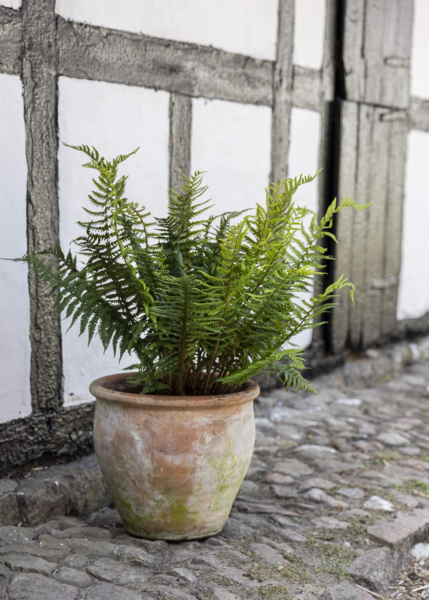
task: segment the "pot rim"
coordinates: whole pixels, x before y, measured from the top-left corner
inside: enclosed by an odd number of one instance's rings
[[[121,382],[135,373],[133,372],[125,372],[102,377],[95,380],[90,384],[89,391],[96,399],[139,408],[149,408],[157,410],[169,409],[173,408],[178,409],[216,409],[241,405],[252,402],[260,393],[259,385],[255,382],[250,380],[245,383],[243,390],[226,394],[202,396],[183,396],[161,395],[141,394],[126,392],[115,390],[109,387]]]

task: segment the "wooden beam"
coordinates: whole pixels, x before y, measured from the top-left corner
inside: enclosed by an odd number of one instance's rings
[[[322,75],[321,71],[294,65],[293,68],[293,83],[292,102],[293,106],[320,112],[322,109],[323,99]]]
[[[385,115],[384,120],[389,122],[389,164],[386,184],[387,190],[386,212],[384,218],[385,231],[384,236],[384,255],[382,289],[381,336],[390,336],[395,332],[397,325],[397,306],[402,253],[402,233],[405,171],[406,163],[408,126],[405,112],[395,111]]]
[[[277,41],[276,60],[274,65],[273,84],[273,106],[272,129],[271,160],[271,181],[276,182],[286,179],[288,171],[288,156],[292,99],[292,78],[293,74],[292,67],[294,19],[294,0],[279,0]]]
[[[362,52],[364,41],[364,29],[365,7],[366,0],[345,0],[343,32],[343,46],[342,59],[344,72],[346,99],[358,102],[363,101],[365,92],[364,77],[364,71],[365,65],[362,56]]]
[[[169,186],[178,193],[181,187],[184,183],[183,175],[190,176],[191,131],[192,127],[192,101],[189,97],[176,94],[171,94],[170,103],[170,179]]]
[[[377,0],[345,0],[344,46],[343,55],[347,99],[370,104],[395,108],[407,108],[409,104],[409,87],[413,16],[413,0],[391,0],[384,2]]]
[[[339,199],[345,196],[356,197],[357,177],[357,166],[359,119],[359,105],[351,102],[343,102],[341,108],[341,118],[340,153],[338,191]],[[351,247],[355,248],[355,240],[353,240],[353,221],[354,215],[351,210],[344,210],[338,214],[336,228],[339,245],[336,249],[336,260],[334,264],[334,276],[336,280],[341,274],[352,279],[352,258]],[[331,346],[334,354],[339,354],[345,349],[348,338],[350,327],[350,313],[351,305],[347,290],[341,290],[338,299],[339,304],[333,312],[331,320]]]
[[[24,112],[26,132],[27,176],[28,253],[37,253],[59,242],[59,228],[57,154],[58,146],[56,52],[56,31],[55,0],[24,0],[22,10],[24,50],[23,69],[24,101]],[[54,297],[48,295],[50,287],[35,276],[34,270],[30,267],[29,278],[30,306],[31,376],[32,407],[34,412],[53,409],[62,403],[62,352],[60,320],[58,311],[54,306]]]
[[[0,73],[6,74],[21,75],[22,71],[22,25],[20,12],[1,6],[0,7]]]
[[[142,35],[71,22],[58,17],[59,73],[69,77],[120,83],[130,85],[147,87],[195,97],[216,98],[238,102],[271,106],[273,101],[272,81],[273,75],[273,63],[198,45],[154,38]]]
[[[361,254],[355,256],[355,262],[363,261],[359,268],[363,276],[363,285],[360,292],[361,320],[359,326],[359,331],[355,331],[355,340],[357,335],[362,335],[362,344],[366,347],[378,341],[381,337],[383,302],[383,289],[379,286],[384,277],[385,244],[386,228],[385,224],[387,201],[389,166],[389,160],[390,128],[383,118],[387,113],[384,109],[361,107],[363,111],[370,113],[371,127],[369,133],[370,147],[363,173],[359,172],[359,176],[366,179],[366,195],[360,200],[365,203],[369,202],[373,203],[367,211],[356,216],[356,222],[355,235],[359,235],[364,242],[361,248]],[[356,252],[353,244],[353,251]]]
[[[322,89],[322,94],[324,102],[333,100],[335,92],[335,57],[338,33],[336,27],[339,7],[336,0],[326,0],[326,8],[325,31],[324,44],[323,61],[321,73]]]
[[[373,203],[365,212],[345,211],[339,215],[337,231],[339,242],[335,275],[346,274],[357,287],[356,304],[352,309],[341,296],[341,306],[334,311],[332,340],[334,352],[340,352],[348,344],[353,348],[367,347],[374,343],[395,335],[397,328],[396,312],[401,255],[402,219],[406,153],[407,119],[405,111],[393,110],[358,103],[344,102],[341,123],[340,177],[339,196],[351,196],[361,203]]]

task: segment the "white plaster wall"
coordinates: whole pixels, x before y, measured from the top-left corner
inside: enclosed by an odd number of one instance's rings
[[[168,194],[169,94],[147,89],[108,83],[72,79],[61,77],[59,83],[59,121],[60,141],[76,145],[84,144],[93,145],[108,158],[127,153],[140,145],[140,152],[123,163],[121,172],[130,175],[127,187],[127,197],[144,205],[157,216],[165,216],[168,205]],[[133,362],[129,355],[125,356],[120,367],[111,350],[103,354],[101,342],[96,338],[88,348],[86,332],[79,338],[78,324],[65,335],[69,323],[63,320],[63,345],[65,388],[65,404],[70,405],[91,400],[87,385],[94,379],[105,374],[117,372]],[[85,161],[85,155],[60,145],[59,164],[60,239],[64,250],[68,250],[70,242],[82,232],[75,222],[86,217],[81,205],[89,206],[87,195],[92,189],[93,171],[80,167]]]
[[[414,0],[414,14],[413,37],[411,64],[411,94],[420,97],[429,98],[429,78],[428,74],[429,56],[429,39],[428,35],[429,13],[429,0]]]
[[[0,423],[29,415],[31,411],[30,376],[30,362],[31,352],[29,336],[30,326],[30,315],[28,285],[28,270],[26,265],[10,262],[0,261],[0,392]],[[26,226],[26,183],[27,175],[25,145],[24,113],[21,82],[18,76],[0,75],[0,201],[2,212],[0,223],[0,257],[16,258],[23,255],[27,249]]]
[[[15,9],[19,9],[21,7],[22,1],[23,0],[0,0],[0,5]]]
[[[275,59],[278,0],[218,0],[212,1],[190,0],[86,0],[56,0],[56,11],[66,18],[81,22],[144,34],[156,37],[213,46],[232,52],[271,60]]]
[[[322,65],[324,44],[326,9],[326,0],[295,0],[294,46],[293,59],[293,63],[298,65],[316,69],[320,69]]]
[[[288,173],[289,177],[293,177],[301,175],[313,175],[320,169],[319,158],[319,151],[321,132],[321,118],[318,112],[297,108],[292,108],[288,168]],[[317,179],[311,183],[301,186],[295,196],[295,200],[301,205],[309,208],[316,213],[318,212],[318,184]],[[299,347],[305,347],[309,345],[312,339],[312,330],[306,330],[293,338],[293,342]],[[310,292],[303,297],[307,300],[311,297]],[[312,218],[308,217],[308,223]]]
[[[410,131],[408,138],[408,149],[405,188],[402,247],[402,261],[400,279],[397,315],[398,319],[417,318],[429,311],[429,270],[428,266],[429,254],[429,237],[428,233],[429,217],[429,195],[427,181],[429,149],[429,133],[417,131]]]
[[[191,156],[191,170],[207,171],[204,179],[209,188],[207,197],[212,199],[214,205],[209,214],[220,214],[224,212],[240,210],[254,207],[256,203],[265,201],[265,189],[269,181],[270,165],[271,119],[271,110],[265,107],[245,105],[219,100],[194,99],[193,106]]]

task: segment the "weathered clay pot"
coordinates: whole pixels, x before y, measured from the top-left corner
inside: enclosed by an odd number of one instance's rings
[[[142,395],[126,381],[129,372],[98,379],[91,384],[90,391],[96,398],[94,429],[95,448],[100,466],[119,513],[128,532],[136,536],[152,539],[185,540],[201,538],[213,535],[222,530],[249,465],[253,451],[255,434],[253,400],[259,393],[259,386],[250,380],[240,392],[216,396],[191,396],[187,397]]]

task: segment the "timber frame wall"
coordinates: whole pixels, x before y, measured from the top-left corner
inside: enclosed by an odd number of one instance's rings
[[[410,97],[409,89],[413,10],[413,0],[327,0],[323,66],[319,71],[293,65],[294,0],[279,0],[279,11],[276,61],[267,61],[206,47],[67,21],[55,14],[55,0],[24,0],[20,11],[0,7],[0,73],[19,75],[23,81],[28,174],[27,189],[28,252],[38,251],[59,240],[58,177],[58,76],[146,87],[170,92],[170,186],[178,187],[182,173],[189,173],[192,112],[192,97],[203,97],[271,107],[273,112],[271,168],[272,180],[286,178],[291,106],[319,111],[322,125],[320,163],[325,166],[319,185],[321,211],[334,196],[351,195],[361,202],[375,201],[370,211],[358,214],[350,211],[341,212],[336,231],[341,239],[334,273],[346,273],[359,288],[360,303],[351,311],[348,301],[334,312],[331,330],[317,329],[310,353],[314,365],[324,355],[340,360],[347,351],[429,329],[429,316],[397,323],[396,312],[401,254],[402,211],[407,134],[410,128],[429,131],[429,102]],[[91,447],[93,405],[63,408],[61,323],[44,286],[30,274],[32,416],[0,425],[0,472],[37,461],[86,453]]]

